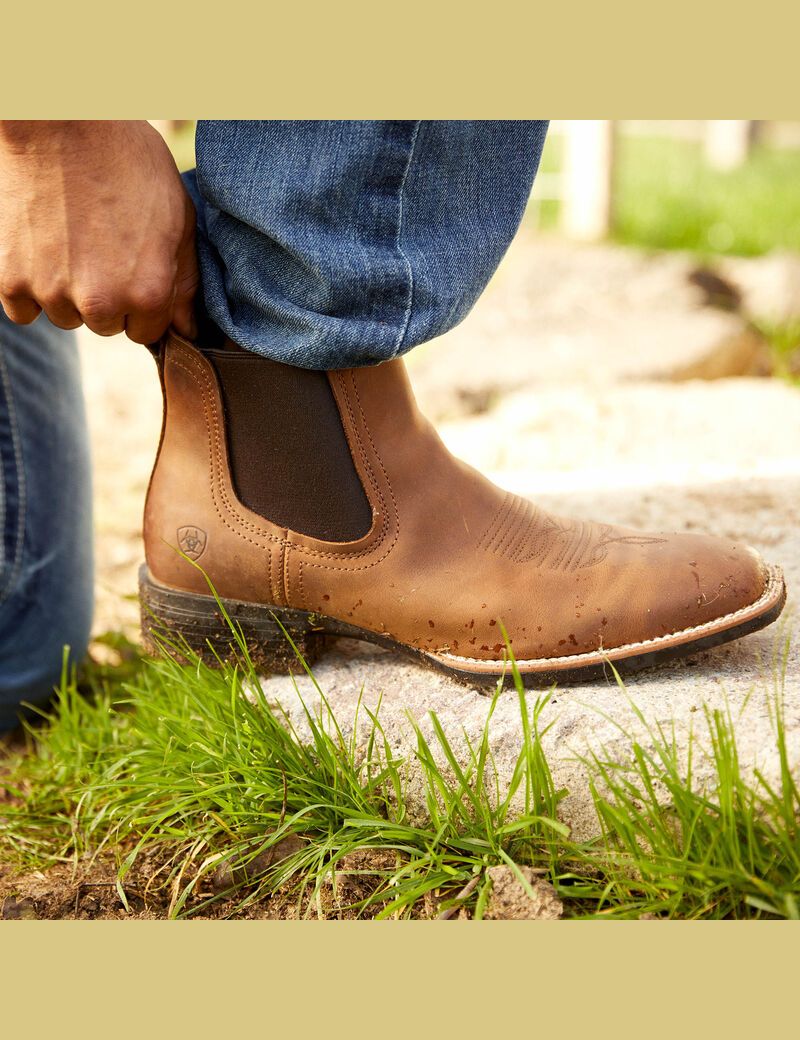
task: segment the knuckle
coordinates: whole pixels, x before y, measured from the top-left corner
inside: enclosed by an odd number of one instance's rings
[[[149,313],[156,313],[164,310],[170,305],[173,293],[171,281],[164,281],[148,283],[138,286],[131,294],[131,304],[133,309],[138,312]]]
[[[114,318],[120,309],[110,295],[94,292],[85,292],[80,294],[76,302],[77,309],[86,321],[105,322]]]
[[[54,286],[38,293],[35,297],[45,311],[62,312],[66,310],[74,312],[75,308],[71,301],[68,292],[63,288],[58,286]]]

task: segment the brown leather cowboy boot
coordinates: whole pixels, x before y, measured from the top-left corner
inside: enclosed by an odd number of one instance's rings
[[[402,361],[325,373],[291,368],[239,350],[201,352],[173,334],[161,345],[159,361],[165,398],[164,428],[145,509],[146,564],[141,575],[144,635],[152,642],[155,624],[182,635],[197,651],[230,646],[231,634],[204,577],[204,571],[247,640],[256,663],[271,671],[296,661],[278,621],[310,660],[329,636],[357,637],[402,651],[469,683],[492,684],[507,668],[504,627],[526,685],[594,678],[610,660],[620,672],[637,669],[728,641],[765,626],[779,615],[786,595],[782,575],[747,546],[698,534],[650,534],[550,515],[528,501],[500,490],[450,454],[416,406]]]

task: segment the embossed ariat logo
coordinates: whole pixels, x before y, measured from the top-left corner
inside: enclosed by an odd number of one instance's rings
[[[203,529],[196,526],[182,526],[177,530],[178,544],[181,550],[192,560],[196,560],[201,556],[205,549],[207,544],[207,534]]]

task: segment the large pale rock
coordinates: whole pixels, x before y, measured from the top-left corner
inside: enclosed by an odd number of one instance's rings
[[[712,481],[800,475],[800,391],[778,379],[728,379],[716,381],[621,383],[598,388],[582,384],[560,387],[550,384],[505,395],[488,414],[439,423],[439,430],[450,449],[512,490],[524,494],[592,488],[641,487],[646,495],[649,484],[689,485]]]
[[[721,259],[715,265],[721,275],[727,279],[741,293],[741,306],[744,313],[753,318],[781,324],[800,320],[800,255],[787,252],[779,252],[765,257],[750,258],[732,257]]]
[[[702,378],[763,374],[766,368],[765,343],[741,315],[707,306],[708,294],[690,279],[697,263],[681,253],[649,254],[612,245],[584,246],[536,236],[522,230],[497,274],[465,323],[410,355],[410,371],[422,406],[433,418],[480,412],[493,404],[500,396],[511,391],[550,384],[604,386],[623,380]]]
[[[623,692],[612,680],[556,689],[542,713],[542,724],[551,726],[542,739],[557,785],[571,792],[563,804],[563,817],[580,837],[596,833],[597,826],[582,758],[601,749],[618,761],[628,760],[633,738],[649,744],[646,726],[674,729],[679,746],[686,750],[689,731],[695,733],[698,751],[708,752],[709,743],[703,719],[703,708],[731,710],[744,769],[759,767],[773,783],[779,774],[769,703],[779,684],[787,638],[791,638],[783,682],[790,760],[800,773],[800,632],[790,604],[786,619],[776,626],[678,664],[629,679]],[[352,732],[358,700],[364,698],[358,723],[360,739],[364,741],[370,726],[363,706],[374,709],[382,699],[380,717],[393,753],[406,759],[412,809],[423,818],[425,802],[415,755],[415,736],[408,716],[414,717],[429,740],[435,743],[429,712],[434,710],[454,748],[466,762],[466,739],[477,741],[487,720],[490,702],[486,696],[388,652],[344,640],[315,665],[315,676],[346,735]],[[800,581],[800,539],[796,508],[800,495],[800,478],[775,481],[752,481],[679,489],[579,493],[539,498],[544,505],[583,515],[604,516],[611,521],[671,528],[708,528],[748,540],[786,568],[790,589]],[[505,692],[490,721],[491,744],[502,788],[509,781],[521,744],[520,704],[514,691]],[[307,677],[273,677],[263,680],[268,699],[282,704],[302,736],[308,731],[300,698],[314,711],[322,710],[319,695]],[[708,757],[695,751],[694,771],[698,783],[707,782],[712,773]],[[539,693],[530,692],[527,699],[530,711]]]

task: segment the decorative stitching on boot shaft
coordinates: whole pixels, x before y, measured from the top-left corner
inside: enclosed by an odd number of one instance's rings
[[[646,535],[614,535],[612,526],[550,516],[534,504],[517,496],[508,494],[478,542],[479,548],[515,563],[523,564],[535,561],[536,565],[544,569],[567,572],[594,567],[605,559],[612,544],[652,545],[666,543],[666,538]]]
[[[208,377],[188,349],[178,342],[173,348],[193,367],[189,369],[174,357],[171,363],[183,371],[199,388],[203,402],[204,418],[209,438],[209,451],[212,480],[211,488],[217,514],[224,525],[238,536],[257,546],[264,547],[264,539],[283,547],[290,546],[301,554],[317,558],[344,561],[361,558],[379,550],[388,526],[387,511],[373,473],[363,451],[363,446],[359,445],[374,492],[384,505],[382,512],[382,524],[376,536],[372,533],[364,537],[375,539],[367,548],[357,551],[323,551],[292,541],[289,537],[273,535],[241,514],[231,500],[220,476],[225,470],[221,434],[214,404],[213,391],[208,389]],[[217,502],[218,495],[231,518],[237,523],[235,527],[221,511]],[[346,568],[350,570],[366,569],[379,562],[381,558],[361,567]],[[240,527],[258,536],[254,538],[243,532]],[[326,564],[308,564],[325,568]]]

